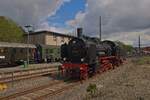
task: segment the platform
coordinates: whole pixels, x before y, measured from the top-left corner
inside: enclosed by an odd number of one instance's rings
[[[42,64],[31,64],[27,66],[29,67],[24,68],[24,65],[22,65],[14,67],[11,67],[7,68],[9,67],[5,68],[0,68],[0,73],[7,73],[19,71],[24,70],[28,70],[35,69],[43,67],[57,67],[61,65],[61,63],[44,63]]]

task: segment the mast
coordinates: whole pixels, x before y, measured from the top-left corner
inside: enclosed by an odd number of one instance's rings
[[[141,38],[139,34],[139,44],[138,42],[139,46],[139,55],[141,51]]]
[[[99,25],[100,23],[99,30],[99,34],[100,42],[102,39],[102,35],[101,31],[102,33],[101,25],[102,27],[101,20],[101,15],[100,17],[100,21]]]

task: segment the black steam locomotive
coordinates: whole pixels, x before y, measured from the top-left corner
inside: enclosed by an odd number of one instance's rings
[[[118,66],[123,63],[122,60],[122,50],[119,46],[119,45],[114,42],[106,40],[104,41],[100,41],[100,40],[96,38],[92,38],[83,36],[81,38],[80,34],[79,37],[74,38],[71,40],[70,40],[68,44],[63,44],[61,47],[61,56],[63,60],[63,64],[61,68],[62,74],[63,76],[68,77],[72,77],[76,78],[85,79],[89,76],[90,76],[98,72],[102,72],[112,68],[114,68],[114,66]]]

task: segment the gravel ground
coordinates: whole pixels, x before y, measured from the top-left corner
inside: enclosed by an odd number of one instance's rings
[[[129,61],[129,62],[119,67],[114,70],[111,70],[88,80],[88,81],[83,83],[78,86],[74,87],[74,88],[64,92],[59,95],[47,98],[47,100],[87,100],[150,100],[150,65],[138,65],[134,64]],[[86,89],[90,83],[92,83],[96,84],[98,88],[98,92],[96,93],[95,97],[86,99],[90,95],[87,95]]]

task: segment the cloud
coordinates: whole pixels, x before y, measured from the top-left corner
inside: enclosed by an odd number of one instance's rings
[[[72,27],[76,26],[80,26],[85,16],[85,13],[80,11],[76,14],[75,19],[76,20],[70,20],[66,22],[66,24]]]
[[[146,44],[150,44],[150,15],[149,11],[150,7],[150,0],[87,0],[86,7],[85,11],[83,12],[79,11],[75,17],[75,19],[70,20],[65,23],[70,26],[75,28],[78,27],[83,27],[83,32],[89,36],[98,36],[99,32],[99,16],[102,16],[102,33],[103,39],[107,39],[120,40],[130,44],[135,44],[137,40],[138,35],[140,34],[142,35],[143,43]],[[67,28],[67,29],[55,27],[56,26],[50,26],[46,20],[49,16],[51,16],[55,15],[57,10],[66,2],[70,2],[72,0],[0,0],[0,16],[6,16],[11,18],[15,21],[20,25],[25,26],[23,25],[31,24],[35,25],[39,24],[39,29],[44,29],[58,31],[62,33],[67,33],[72,30]]]
[[[60,7],[62,5],[66,2],[70,2],[70,0],[0,0],[0,15],[2,16],[6,16],[13,19],[15,21],[19,24],[23,26],[24,25],[31,24],[35,24],[35,25],[39,23],[41,20],[45,20],[46,18],[55,14],[56,12]]]
[[[84,17],[81,17],[81,20],[79,16],[81,12],[79,12],[76,16],[74,20],[68,21],[68,24],[73,25],[75,26],[73,27],[82,26],[83,28],[84,34],[88,35],[89,36],[98,36],[99,32],[99,16],[102,16],[102,34],[104,39],[110,38],[108,39],[114,39],[123,40],[127,42],[127,43],[134,44],[135,41],[139,34],[144,34],[143,37],[143,38],[149,36],[150,34],[150,15],[149,11],[150,7],[150,0],[87,0],[86,9],[84,13],[83,11],[81,16],[84,15]],[[144,43],[149,43],[150,45],[150,38],[148,37],[149,38],[145,40],[146,42]],[[74,22],[79,22],[76,24],[74,24]],[[126,38],[126,39],[124,38],[125,36]]]
[[[72,30],[68,28],[63,28],[54,26],[50,26],[48,22],[46,21],[42,23],[37,27],[39,28],[34,31],[42,31],[43,30],[56,32],[66,34],[70,34],[70,33]]]
[[[138,41],[139,37],[140,34],[141,39],[141,46],[150,46],[150,35],[144,33],[138,32],[122,32],[120,33],[110,34],[104,38],[102,39],[106,39],[115,40],[113,41],[119,40],[125,43],[126,44],[130,44],[137,47],[139,42],[138,43],[139,39]]]

